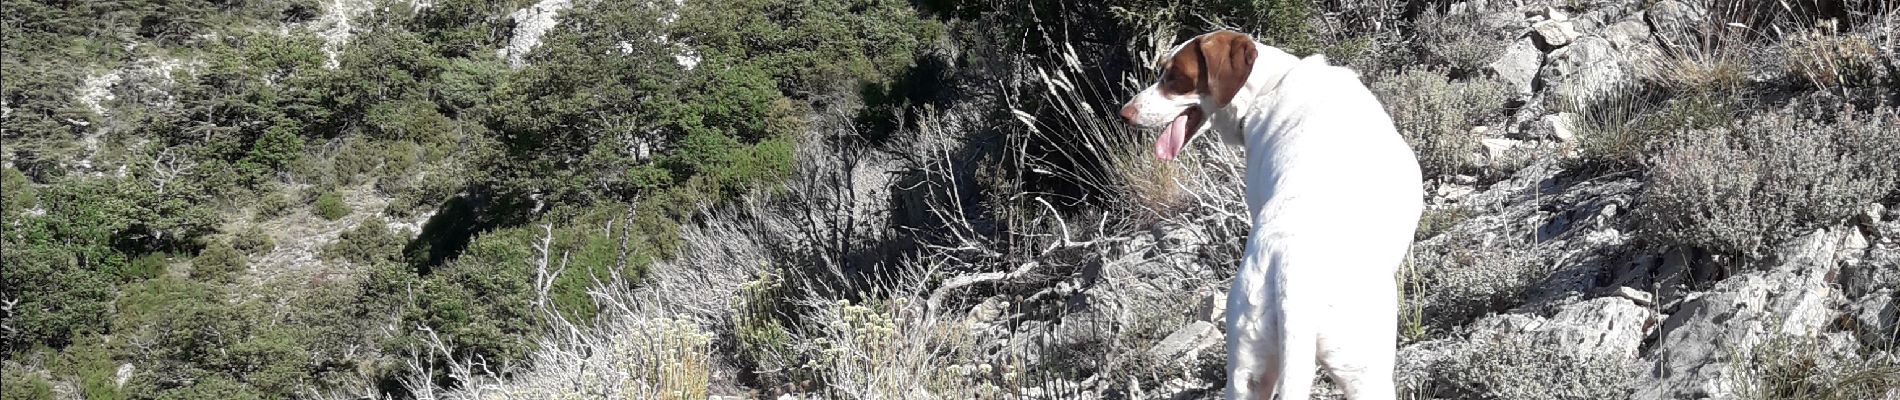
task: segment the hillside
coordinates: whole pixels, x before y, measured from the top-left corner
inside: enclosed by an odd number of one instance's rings
[[[1246,232],[1236,154],[1206,141],[1174,164],[1151,160],[1150,133],[1124,127],[1108,112],[1154,74],[1143,65],[1170,44],[1215,27],[1237,27],[1270,44],[1356,68],[1385,104],[1425,167],[1428,209],[1403,274],[1399,390],[1406,399],[1900,399],[1900,151],[1900,13],[1881,1],[1169,1],[755,0],[728,1],[476,0],[5,0],[0,72],[0,336],[0,398],[878,398],[1218,398],[1224,382],[1220,307]]]

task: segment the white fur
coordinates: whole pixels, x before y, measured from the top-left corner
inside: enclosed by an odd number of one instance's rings
[[[1229,399],[1271,399],[1277,388],[1283,399],[1308,399],[1317,364],[1324,366],[1350,399],[1395,399],[1393,376],[1399,298],[1394,274],[1407,253],[1422,207],[1421,177],[1417,161],[1380,104],[1351,69],[1328,65],[1321,55],[1300,59],[1273,47],[1255,43],[1258,54],[1248,80],[1233,102],[1214,111],[1196,95],[1165,96],[1153,85],[1130,100],[1135,124],[1156,128],[1189,107],[1198,106],[1208,113],[1208,126],[1225,144],[1243,146],[1246,156],[1246,198],[1253,221],[1242,262],[1230,288],[1226,318]]]

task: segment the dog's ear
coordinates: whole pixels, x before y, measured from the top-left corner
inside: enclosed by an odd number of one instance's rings
[[[1250,76],[1257,54],[1252,38],[1244,34],[1229,30],[1222,30],[1200,37],[1197,46],[1202,59],[1203,75],[1207,95],[1213,96],[1215,108],[1223,107],[1229,104]]]

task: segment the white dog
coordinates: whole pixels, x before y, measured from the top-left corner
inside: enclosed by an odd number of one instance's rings
[[[1218,31],[1194,38],[1172,49],[1157,65],[1162,77],[1125,104],[1120,115],[1132,124],[1162,130],[1154,148],[1158,159],[1173,160],[1205,124],[1230,145],[1244,146],[1246,198],[1253,221],[1242,264],[1231,285],[1226,311],[1228,399],[1271,399],[1277,388],[1282,400],[1308,399],[1317,363],[1324,366],[1350,399],[1393,399],[1398,297],[1395,273],[1408,251],[1422,208],[1421,174],[1415,157],[1376,98],[1350,69],[1328,65],[1321,55],[1301,59],[1234,31]]]

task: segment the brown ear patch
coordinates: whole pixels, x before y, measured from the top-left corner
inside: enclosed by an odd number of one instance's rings
[[[1170,58],[1162,61],[1159,66],[1161,74],[1159,85],[1162,94],[1170,96],[1186,95],[1199,91],[1204,85],[1202,60],[1199,42],[1203,39],[1196,37],[1180,47]]]
[[[1231,102],[1250,75],[1257,55],[1257,51],[1251,38],[1244,34],[1229,30],[1222,30],[1197,38],[1198,42],[1183,48],[1182,53],[1186,53],[1187,48],[1196,48],[1202,59],[1201,71],[1204,79],[1203,95],[1213,96],[1215,108],[1223,107]]]

